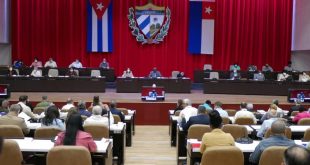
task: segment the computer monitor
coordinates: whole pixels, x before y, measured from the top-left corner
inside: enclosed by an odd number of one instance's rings
[[[310,102],[310,89],[289,89],[288,94],[288,102],[294,102],[298,101],[303,102]]]

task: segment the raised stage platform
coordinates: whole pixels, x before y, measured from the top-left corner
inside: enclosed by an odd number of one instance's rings
[[[65,104],[67,98],[70,97],[76,102],[80,100],[84,100],[89,104],[92,100],[93,96],[99,95],[103,102],[108,102],[114,98],[118,103],[118,107],[125,107],[129,109],[135,109],[137,113],[136,114],[136,125],[168,125],[169,123],[168,117],[167,117],[169,109],[174,109],[176,105],[177,99],[184,98],[188,98],[192,100],[194,107],[202,103],[207,99],[209,99],[214,103],[215,101],[219,101],[223,102],[225,108],[239,109],[239,105],[242,101],[246,102],[250,102],[254,104],[254,109],[262,109],[267,110],[270,104],[273,99],[278,99],[280,103],[280,107],[284,109],[288,109],[292,104],[287,102],[287,98],[284,96],[269,96],[247,95],[238,95],[216,94],[203,94],[203,90],[192,90],[190,94],[166,94],[166,100],[162,102],[147,102],[141,101],[139,93],[116,93],[115,89],[107,89],[105,93],[49,93],[22,92],[24,93],[16,92],[12,92],[10,100],[15,102],[18,101],[18,97],[25,94],[29,96],[30,101],[35,103],[41,100],[42,95],[47,95],[50,101],[53,101],[56,105],[61,106]],[[309,104],[305,105],[308,109]]]

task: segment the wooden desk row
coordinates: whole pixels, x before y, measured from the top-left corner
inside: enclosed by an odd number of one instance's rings
[[[127,147],[131,147],[132,145],[132,138],[134,130],[135,124],[134,120],[135,118],[136,112],[135,110],[131,110],[128,115],[125,116],[125,123],[115,124],[111,125],[110,128],[110,136],[113,140],[113,157],[117,157],[118,159],[117,158],[118,165],[120,165],[124,164],[125,160],[125,146]],[[35,130],[40,127],[41,127],[41,123],[27,123],[27,127],[32,131],[30,131],[31,133],[29,134],[33,135]]]
[[[187,151],[186,153],[188,165],[194,165],[195,162],[200,162],[201,160],[202,155],[200,152],[200,147],[201,141],[197,141],[197,139],[188,139],[187,142]],[[250,154],[254,151],[256,147],[259,143],[261,141],[253,141],[253,143],[249,144],[247,144],[235,143],[236,148],[237,147],[243,152],[244,156],[244,164],[248,164],[248,159]],[[294,140],[295,144],[303,146],[305,146],[309,143],[306,142],[302,142],[301,140]],[[192,145],[195,144],[197,145]]]
[[[54,146],[54,142],[53,142],[50,140],[42,140],[30,138],[26,138],[22,139],[11,139],[17,142],[22,153],[42,153],[46,155]],[[99,141],[95,141],[95,142],[97,146],[97,150],[95,153],[91,153],[92,155],[96,155],[98,154],[103,156],[105,161],[101,162],[105,165],[110,165],[112,161],[113,163],[112,149],[113,147],[112,140],[107,139],[103,139]]]
[[[170,122],[169,126],[170,142],[171,146],[176,146],[177,150],[177,161],[179,161],[181,157],[186,157],[186,148],[185,143],[186,145],[186,139],[187,135],[180,126],[179,126],[177,122],[178,116],[171,115],[173,114],[173,110],[170,110],[169,113]],[[292,137],[298,139],[299,139],[304,136],[303,135],[304,133],[310,126],[302,126],[296,125],[292,125],[290,126],[292,133]],[[254,131],[258,131],[260,129],[261,125],[245,125],[248,131],[248,134],[250,134]]]

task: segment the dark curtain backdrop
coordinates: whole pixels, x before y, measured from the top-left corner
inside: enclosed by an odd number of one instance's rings
[[[201,69],[206,62],[212,64],[214,69],[227,70],[232,63],[239,62],[241,69],[246,69],[248,64],[252,63],[260,67],[267,62],[276,70],[282,70],[290,58],[291,42],[292,8],[292,0],[217,0],[217,11],[215,29],[215,55],[195,55],[188,53],[187,41],[189,5],[189,0],[153,0],[156,5],[169,6],[172,12],[171,23],[169,34],[160,45],[142,45],[135,40],[128,25],[128,8],[137,5],[144,5],[148,0],[113,0],[113,28],[114,48],[113,53],[86,53],[86,0],[12,0],[12,29],[13,51],[13,60],[21,58],[28,66],[36,55],[44,63],[49,57],[53,57],[57,62],[59,66],[67,67],[74,59],[79,58],[86,67],[97,67],[103,58],[107,59],[118,75],[127,67],[132,68],[135,76],[145,76],[153,66],[157,66],[164,76],[170,76],[172,70],[184,70],[186,75],[192,77],[194,69]]]

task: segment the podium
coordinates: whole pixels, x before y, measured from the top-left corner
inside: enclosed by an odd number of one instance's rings
[[[164,101],[165,99],[165,92],[164,87],[160,86],[156,87],[148,86],[142,86],[141,95],[141,100],[144,101]]]

